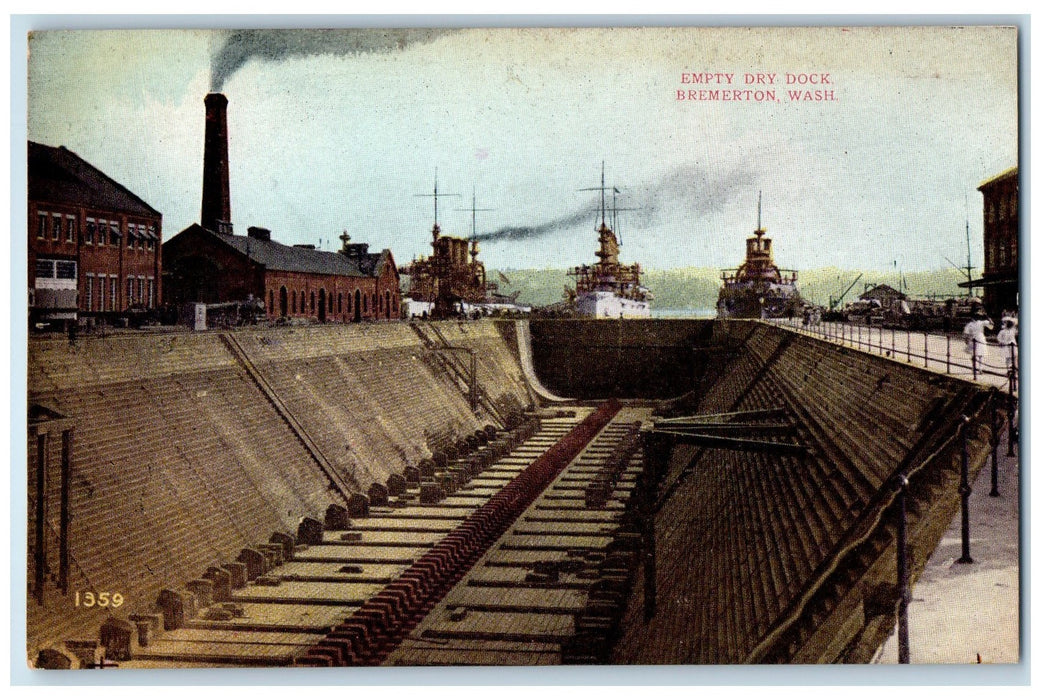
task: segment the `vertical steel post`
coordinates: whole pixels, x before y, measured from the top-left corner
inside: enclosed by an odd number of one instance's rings
[[[1012,365],[1009,371],[1009,385],[1007,415],[1008,417],[1007,456],[1014,456],[1014,447],[1018,440],[1018,427],[1016,405],[1016,345],[1012,345]]]
[[[911,358],[911,344],[910,346],[911,335],[910,324],[907,330],[907,360],[910,364]]]
[[[925,368],[928,368],[929,355],[928,348],[928,340],[929,332],[925,332],[923,337],[924,343],[924,352],[923,350]]]
[[[656,550],[655,527],[655,515],[653,511],[653,501],[649,485],[647,486],[648,494],[644,497],[645,503],[643,508],[644,530],[644,600],[643,613],[644,621],[648,622],[654,617],[656,610]]]
[[[978,340],[975,338],[973,338],[972,343],[972,353],[971,362],[972,366],[973,380],[976,381],[978,377],[977,376],[977,349]]]
[[[969,417],[963,415],[961,428],[962,434],[962,447],[961,480],[959,491],[961,495],[961,521],[962,555],[957,561],[964,564],[974,563],[970,553],[969,499],[972,491],[969,481],[968,473],[969,469],[969,452],[968,435]]]
[[[897,572],[899,592],[898,619],[898,660],[900,664],[909,664],[909,636],[908,607],[911,597],[908,560],[906,491],[909,483],[906,475],[900,475],[897,496],[898,519],[897,528]]]
[[[477,376],[477,355],[476,350],[470,349],[470,385],[469,390],[470,408],[472,412],[476,412],[478,401]]]
[[[59,585],[64,595],[68,593],[70,554],[70,504],[72,433],[72,429],[67,429],[62,432],[61,476],[60,493],[59,554]]]
[[[946,373],[949,374],[951,373],[951,356],[950,339],[950,335],[946,335]]]
[[[47,487],[47,433],[39,433],[37,437],[36,492],[36,498],[34,542],[35,546],[34,559],[35,568],[34,573],[34,596],[39,604],[44,604],[44,588],[47,563],[45,533],[46,535]]]
[[[988,496],[995,497],[1000,496],[998,485],[998,456],[1000,436],[999,435],[999,421],[996,392],[992,390],[990,399],[991,407],[991,445],[992,449],[991,458],[992,465],[991,472],[991,490]]]

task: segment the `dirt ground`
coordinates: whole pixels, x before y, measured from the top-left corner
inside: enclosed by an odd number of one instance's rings
[[[956,515],[913,590],[909,611],[910,663],[917,664],[1017,663],[1020,659],[1020,576],[1019,459],[1007,456],[1006,432],[999,449],[998,497],[991,497],[991,465],[989,460],[973,485],[970,497],[970,554],[974,563],[962,564],[957,562],[961,555],[961,512]],[[898,645],[895,631],[876,655],[875,663],[898,663]]]

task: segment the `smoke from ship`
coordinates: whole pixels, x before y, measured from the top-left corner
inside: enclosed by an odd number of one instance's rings
[[[723,212],[735,198],[745,196],[753,189],[758,176],[752,167],[738,166],[728,173],[708,172],[698,166],[683,164],[669,170],[656,180],[630,187],[619,187],[618,208],[628,210],[618,216],[626,226],[646,227],[659,223],[664,215],[691,220],[705,214]],[[585,222],[590,222],[600,214],[599,195],[596,199],[566,214],[535,225],[523,226],[510,225],[475,236],[479,242],[518,241],[537,239],[568,231]],[[607,218],[610,223],[612,213],[612,196],[607,197]]]

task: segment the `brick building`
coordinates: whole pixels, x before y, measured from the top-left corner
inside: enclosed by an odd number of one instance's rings
[[[73,152],[63,147],[52,147],[29,141],[28,147],[28,284],[30,319],[68,321],[80,316],[124,312],[128,309],[155,309],[162,303],[159,281],[161,276],[162,215],[123,186]]]
[[[401,318],[400,279],[391,252],[369,253],[367,244],[349,242],[349,237],[344,234],[342,248],[339,252],[320,251],[309,245],[288,246],[272,240],[270,230],[251,226],[246,236],[214,232],[196,223],[164,243],[164,299],[175,304],[190,302],[216,303],[254,299],[263,301],[268,318],[310,318],[320,322],[333,321],[389,320]]]
[[[1019,231],[1018,208],[1018,191],[1019,187],[1018,168],[1012,168],[980,184],[977,189],[984,195],[984,267],[981,279],[971,286],[983,288],[983,305],[992,318],[999,318],[1003,311],[1019,309],[1019,294],[1018,237]]]
[[[198,302],[212,304],[253,300],[262,302],[268,318],[310,318],[320,322],[400,319],[401,312],[400,278],[390,250],[369,254],[367,244],[351,242],[346,232],[340,237],[343,243],[339,252],[319,251],[312,245],[287,246],[272,240],[268,228],[250,227],[246,236],[234,235],[231,219],[227,115],[228,99],[221,93],[209,93],[205,98],[205,132],[202,199],[200,223],[189,226],[164,244],[164,298],[171,304]]]

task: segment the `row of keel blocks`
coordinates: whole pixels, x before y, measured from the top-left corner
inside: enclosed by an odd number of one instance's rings
[[[171,631],[184,627],[189,620],[202,616],[208,619],[221,619],[242,616],[241,606],[228,602],[234,590],[245,587],[249,581],[293,558],[297,542],[293,536],[283,532],[274,532],[268,542],[242,549],[235,561],[209,566],[199,578],[188,581],[182,588],[166,588],[161,590],[154,604],[141,611],[133,612],[126,616],[110,615],[101,625],[96,639],[66,641],[63,650],[52,646],[39,651],[32,665],[39,669],[97,668],[114,665],[118,662],[131,660],[139,650],[149,647],[161,631]]]
[[[351,616],[294,662],[298,666],[371,665],[380,663],[466,573],[479,558],[493,544],[610,419],[618,410],[617,404],[607,406],[586,419],[567,436],[563,437],[527,468],[410,566],[401,577],[368,600]],[[532,435],[539,428],[537,420],[530,420],[519,426],[512,437],[518,444]],[[433,484],[424,483],[421,488],[438,488]]]

